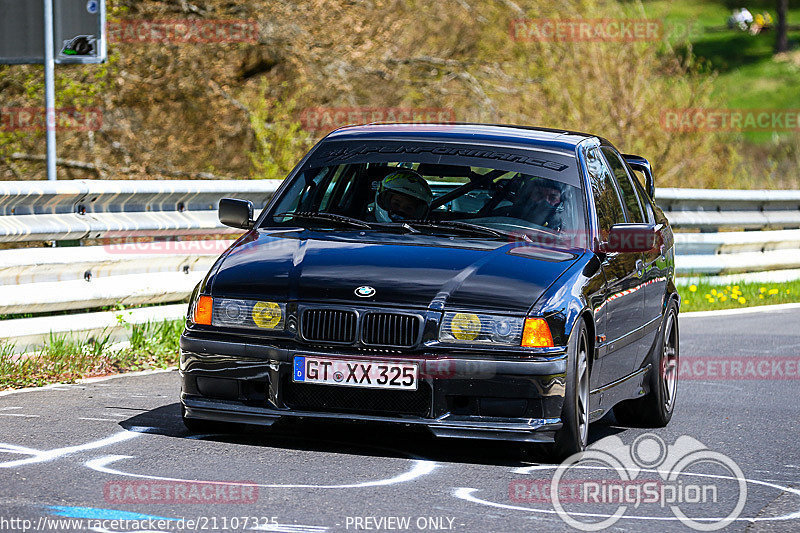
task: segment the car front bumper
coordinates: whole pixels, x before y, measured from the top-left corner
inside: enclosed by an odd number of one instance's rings
[[[534,442],[552,442],[556,431],[562,426],[560,418],[566,375],[566,351],[553,351],[536,358],[489,352],[470,353],[430,351],[411,354],[401,353],[359,352],[334,348],[321,351],[319,347],[275,344],[215,338],[185,332],[181,339],[181,402],[187,418],[268,426],[283,418],[298,417],[393,423],[424,426],[436,436]],[[390,391],[326,385],[292,384],[293,358],[296,354],[363,361],[410,361],[420,364],[419,391]]]

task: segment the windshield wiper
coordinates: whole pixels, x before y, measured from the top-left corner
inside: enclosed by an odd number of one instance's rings
[[[272,217],[290,217],[298,219],[326,221],[348,226],[361,228],[372,229],[371,225],[361,220],[343,215],[321,212],[285,212],[283,213],[276,214]]]
[[[506,239],[510,237],[517,237],[512,233],[494,229],[479,225],[458,221],[430,221],[413,220],[405,222],[412,227],[420,227],[439,228],[454,229],[460,232],[476,235],[493,237]]]

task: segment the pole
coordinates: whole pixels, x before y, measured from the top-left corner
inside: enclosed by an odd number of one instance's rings
[[[56,130],[54,74],[53,11],[53,5],[52,0],[43,0],[44,4],[44,47],[45,93],[47,148],[46,154],[47,166],[47,179],[53,181],[57,179],[56,168]]]

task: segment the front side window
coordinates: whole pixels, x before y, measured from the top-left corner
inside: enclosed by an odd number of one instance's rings
[[[614,224],[626,222],[624,212],[611,172],[600,153],[599,148],[593,147],[586,152],[586,164],[598,219],[601,238],[605,240]]]
[[[585,209],[574,155],[570,153],[546,152],[505,148],[490,149],[474,146],[421,143],[331,142],[331,147],[321,146],[299,171],[263,222],[262,227],[300,226],[362,223],[365,230],[388,230],[399,226],[422,232],[446,231],[456,237],[471,238],[467,225],[483,228],[483,236],[506,238],[514,235],[533,240],[531,236],[547,234],[549,243],[569,241],[570,247],[586,245],[579,241],[585,234]]]
[[[640,223],[644,222],[641,206],[633,185],[631,181],[631,177],[628,173],[623,162],[615,151],[609,147],[605,146],[601,148],[620,188],[624,202],[626,206],[630,222],[636,223]]]

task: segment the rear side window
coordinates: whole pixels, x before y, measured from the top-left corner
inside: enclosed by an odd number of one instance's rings
[[[623,162],[615,151],[609,147],[603,146],[602,150],[606,158],[620,188],[624,202],[626,206],[630,222],[637,223],[645,222],[639,198],[635,191],[631,178]]]
[[[604,240],[614,224],[626,222],[623,209],[611,172],[602,157],[598,148],[594,147],[586,151],[586,163],[598,218],[601,235]]]

